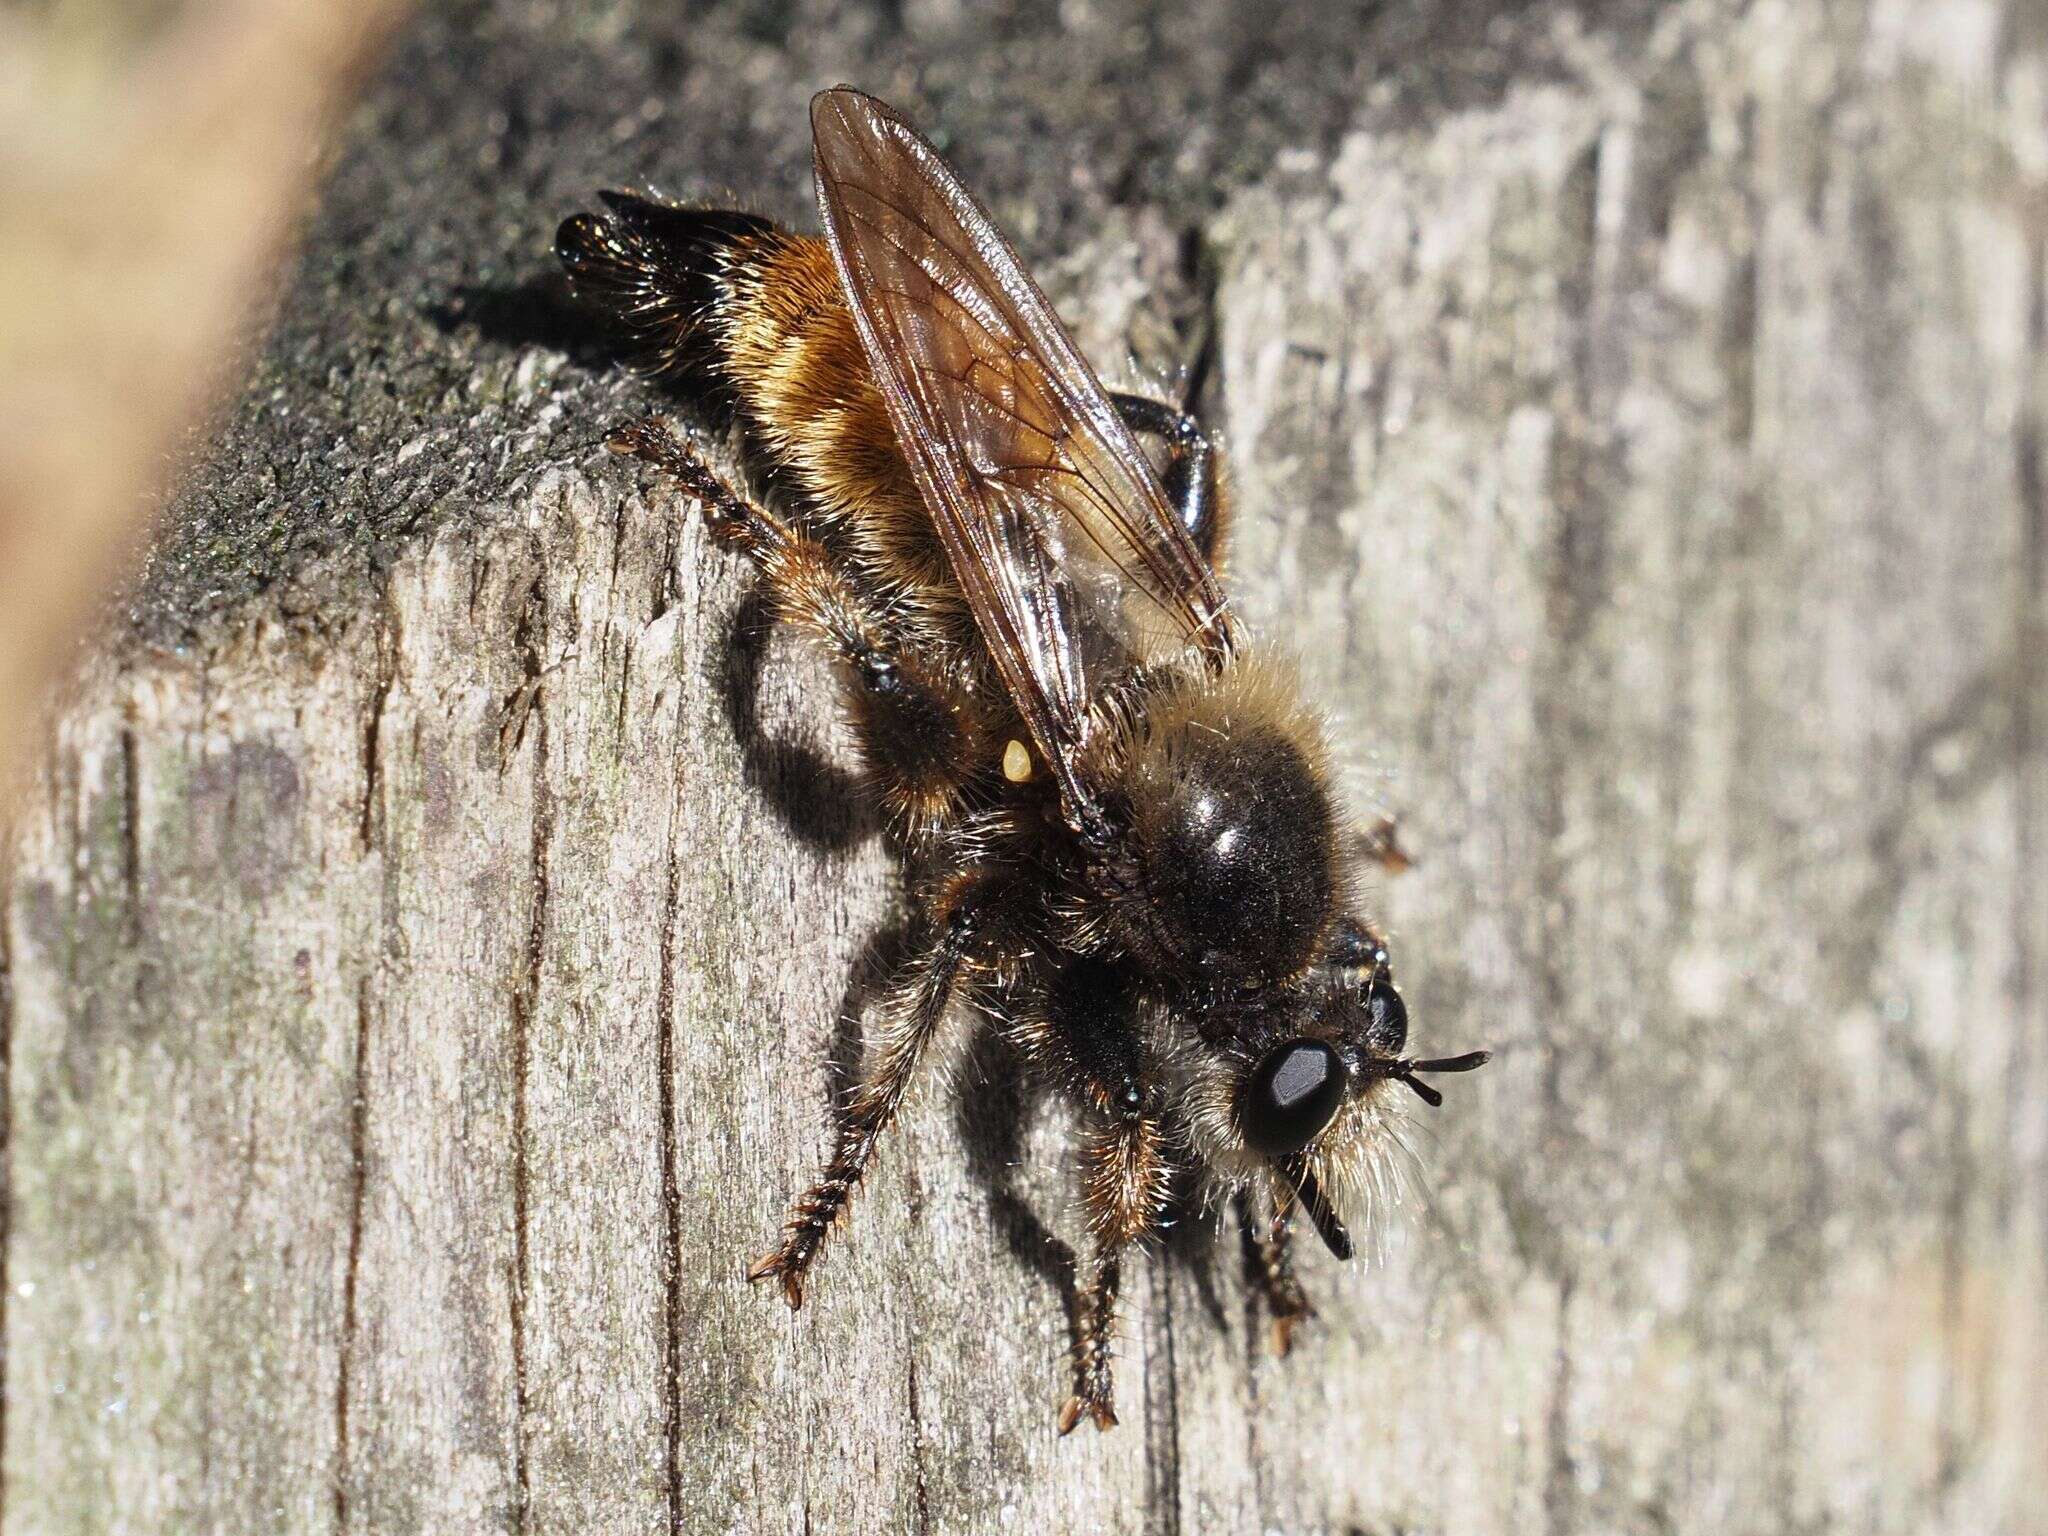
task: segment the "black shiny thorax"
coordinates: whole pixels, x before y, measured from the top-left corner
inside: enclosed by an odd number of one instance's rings
[[[1193,982],[1205,987],[1256,988],[1296,975],[1313,960],[1338,898],[1338,875],[1332,810],[1324,783],[1290,734],[1265,723],[1208,720],[1192,715],[1145,744],[1128,779],[1127,845],[1151,939]]]

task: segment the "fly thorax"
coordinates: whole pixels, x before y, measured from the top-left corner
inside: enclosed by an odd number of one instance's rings
[[[1136,875],[1132,915],[1179,979],[1196,987],[1224,990],[1268,985],[1298,974],[1313,960],[1338,902],[1340,877],[1334,813],[1315,729],[1269,679],[1224,677],[1170,695],[1133,735],[1126,767],[1129,862]]]

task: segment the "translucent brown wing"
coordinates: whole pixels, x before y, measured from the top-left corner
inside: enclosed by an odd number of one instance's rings
[[[1218,581],[1177,519],[1158,480],[1090,368],[1001,233],[923,138],[887,106],[849,87],[821,92],[812,103],[818,196],[829,241],[870,364],[899,440],[988,648],[1023,718],[1075,811],[1087,797],[1072,775],[1101,671],[1146,658],[1162,644],[1228,644],[1228,622]]]

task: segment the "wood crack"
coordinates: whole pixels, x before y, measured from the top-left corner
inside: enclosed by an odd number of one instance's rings
[[[143,936],[143,904],[141,883],[139,753],[130,702],[119,737],[122,772],[121,831],[121,873],[125,904],[125,920],[129,944],[139,945]]]
[[[548,776],[550,743],[549,712],[541,691],[547,620],[543,566],[538,566],[517,626],[516,641],[526,671],[524,707],[534,730],[533,799],[530,864],[530,917],[520,985],[513,999],[512,1079],[512,1191],[514,1210],[514,1271],[509,1291],[515,1401],[513,1448],[515,1499],[514,1531],[527,1530],[531,1500],[529,1440],[530,1386],[527,1361],[526,1308],[531,1284],[528,1092],[531,1068],[531,1036],[538,1008],[548,929],[553,802]]]
[[[926,1464],[926,1434],[923,1417],[915,1352],[909,1354],[907,1362],[907,1401],[917,1532],[930,1533],[933,1528]]]
[[[657,990],[656,1044],[657,1102],[662,1207],[660,1221],[663,1279],[662,1393],[664,1428],[664,1472],[669,1528],[674,1534],[683,1531],[686,1509],[681,1466],[681,1338],[683,1305],[682,1250],[682,1214],[679,1193],[674,1022],[680,890],[677,830],[682,811],[683,767],[677,761],[671,795]],[[675,726],[680,740],[683,718],[679,699]]]
[[[1548,1466],[1543,1495],[1545,1529],[1553,1536],[1566,1536],[1580,1528],[1576,1516],[1576,1469],[1570,1450],[1573,1361],[1570,1345],[1570,1319],[1575,1283],[1569,1274],[1559,1282],[1552,1378],[1545,1420],[1548,1445]]]
[[[1574,1043],[1560,1035],[1559,1023],[1573,1016],[1573,989],[1585,984],[1562,959],[1582,935],[1582,910],[1575,894],[1567,840],[1576,818],[1598,823],[1608,815],[1606,789],[1595,785],[1586,807],[1574,805],[1579,753],[1612,690],[1612,680],[1591,639],[1611,593],[1612,449],[1600,426],[1610,415],[1591,323],[1607,304],[1607,270],[1602,258],[1602,159],[1608,148],[1604,134],[1595,134],[1568,174],[1563,190],[1560,302],[1575,342],[1556,388],[1557,431],[1546,486],[1555,516],[1542,581],[1543,627],[1553,661],[1533,699],[1539,739],[1531,812],[1548,899],[1537,910],[1531,966],[1539,998],[1540,1143],[1565,1167],[1580,1153],[1584,1137],[1566,1101],[1565,1065]],[[1575,1472],[1570,1455],[1572,1364],[1568,1321],[1578,1265],[1558,1204],[1517,1191],[1536,1217],[1535,1266],[1558,1286],[1557,1341],[1546,1419],[1549,1459],[1543,1490],[1544,1529],[1558,1536],[1577,1529]]]
[[[1149,1530],[1157,1536],[1181,1536],[1181,1497],[1180,1422],[1172,1282],[1163,1252],[1155,1252],[1146,1268],[1150,1277],[1151,1305],[1148,1309],[1148,1343],[1144,1381],[1146,1419],[1145,1434],[1146,1504]]]
[[[2026,340],[2019,414],[2015,437],[2015,483],[2021,518],[2011,732],[2014,773],[2015,884],[2013,894],[2014,948],[2010,983],[2014,1018],[2041,1018],[2043,1009],[2044,933],[2048,933],[2048,897],[2042,887],[2041,860],[2048,852],[2041,844],[2048,817],[2041,790],[2048,773],[2042,716],[2048,693],[2048,535],[2048,485],[2044,485],[2044,455],[2048,455],[2048,203],[2038,198],[2031,212],[2028,248]],[[2026,1145],[2043,1088],[2036,1031],[2015,1030],[2006,1078],[2006,1145],[2014,1150]],[[2039,1217],[2048,1228],[2048,1186]]]
[[[15,995],[11,940],[12,886],[4,868],[0,866],[0,1531],[5,1529],[7,1510],[7,1408],[9,1397],[8,1312],[12,1195],[12,1075]],[[8,830],[0,820],[0,836]]]
[[[396,643],[387,626],[378,636],[378,667],[363,732],[363,792],[360,807],[358,831],[360,845],[366,853],[376,847],[380,820],[382,785],[380,748],[383,719],[396,678],[397,668]]]
[[[355,1364],[359,1317],[358,1292],[365,1195],[368,1106],[368,1053],[372,1009],[370,977],[364,976],[358,983],[355,1052],[349,1135],[351,1178],[350,1220],[343,1290],[343,1314],[335,1399],[336,1457],[333,1494],[334,1525],[337,1533],[347,1532],[350,1517],[351,1441],[351,1381]]]

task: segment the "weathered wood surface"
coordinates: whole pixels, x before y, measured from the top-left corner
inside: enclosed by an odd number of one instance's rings
[[[425,19],[370,99],[245,403],[198,462],[126,623],[89,660],[20,816],[0,935],[6,1073],[4,1531],[1114,1530],[2036,1532],[2048,1527],[2048,512],[2048,26],[2024,3],[1687,4],[1275,19],[1067,8],[1063,32],[917,6],[893,22],[728,8],[683,22],[503,7]],[[1393,1225],[1384,1266],[1306,1265],[1323,1317],[1291,1361],[1262,1353],[1231,1237],[1197,1221],[1136,1272],[1115,1435],[1053,1436],[1062,1372],[1060,1125],[979,1054],[910,1114],[799,1318],[738,1278],[821,1151],[850,974],[892,912],[888,865],[845,800],[817,671],[744,629],[742,573],[591,444],[642,392],[599,370],[530,288],[554,217],[587,185],[643,175],[685,192],[756,181],[771,208],[800,207],[804,92],[844,76],[895,96],[947,137],[1102,357],[1169,361],[1214,325],[1212,410],[1236,455],[1243,606],[1292,637],[1342,722],[1354,783],[1403,815],[1420,867],[1382,893],[1423,1041],[1500,1052],[1417,1136],[1427,1191]]]

